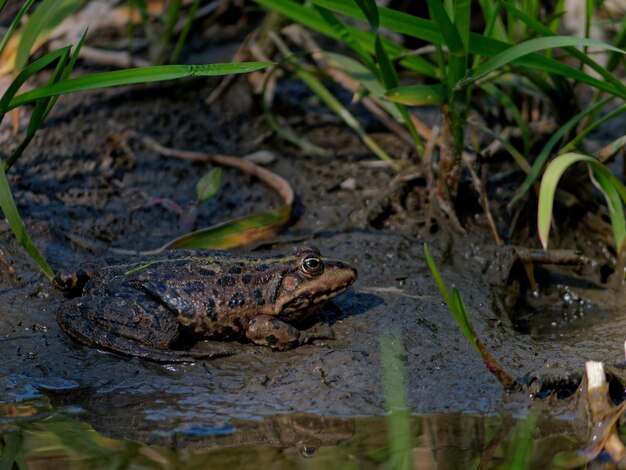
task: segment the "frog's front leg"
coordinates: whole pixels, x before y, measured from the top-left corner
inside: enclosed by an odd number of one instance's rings
[[[269,315],[260,315],[250,320],[246,330],[246,337],[255,344],[266,346],[282,351],[291,349],[300,345],[308,343],[316,339],[328,339],[333,337],[332,333],[325,332],[320,334],[301,331],[289,324]]]

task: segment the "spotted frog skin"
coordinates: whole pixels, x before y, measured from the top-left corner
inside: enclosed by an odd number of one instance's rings
[[[83,271],[79,279],[82,296],[63,302],[58,310],[57,319],[62,330],[86,345],[161,362],[180,362],[205,356],[183,349],[200,339],[230,340],[243,339],[278,350],[287,350],[316,338],[298,330],[296,326],[330,299],[345,291],[357,279],[357,270],[345,261],[322,258],[317,248],[304,247],[293,255],[245,256],[225,252],[201,250],[179,250],[136,259],[131,262],[107,265],[88,275]],[[56,279],[56,285],[68,288],[70,283],[66,277]]]

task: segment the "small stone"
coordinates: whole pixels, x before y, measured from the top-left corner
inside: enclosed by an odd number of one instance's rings
[[[341,182],[339,185],[340,188],[346,190],[350,190],[352,191],[357,189],[357,183],[355,178],[350,177]]]
[[[273,152],[266,150],[259,150],[261,151],[254,152],[245,156],[244,159],[257,164],[262,165],[266,165],[272,163],[276,160],[276,156]]]

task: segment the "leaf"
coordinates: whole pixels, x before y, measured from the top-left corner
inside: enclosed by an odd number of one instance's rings
[[[599,101],[590,107],[582,111],[574,116],[551,136],[540,152],[533,164],[530,172],[517,190],[508,206],[511,207],[518,202],[533,184],[540,174],[553,149],[562,138],[581,120],[586,116],[591,114],[605,105],[610,101],[610,97]]]
[[[614,95],[626,98],[626,85],[619,86],[596,78],[576,68],[547,57],[535,53],[520,57],[511,64],[560,75],[586,84]],[[386,8],[379,7],[380,26],[400,34],[405,34],[435,44],[443,44],[443,38],[438,26],[435,22]],[[259,4],[269,7],[285,16],[310,28],[332,37],[336,37],[311,10],[291,0],[254,0]],[[470,33],[468,49],[468,53],[491,57],[511,47],[508,43],[474,33]],[[352,0],[310,0],[315,4],[354,18],[365,20],[363,13],[354,4]],[[429,76],[441,79],[434,65],[418,57],[410,57],[399,62],[404,66]],[[408,51],[395,43],[385,42],[385,47],[392,57]],[[363,32],[352,32],[366,48],[371,47],[371,33]]]
[[[196,193],[198,201],[204,201],[214,197],[219,191],[221,186],[222,172],[221,167],[214,167],[204,174],[203,176],[196,185]]]
[[[22,32],[19,44],[17,49],[14,67],[16,71],[21,71],[26,64],[30,55],[31,51],[37,40],[59,25],[62,21],[76,11],[82,4],[84,0],[43,0],[31,16],[28,21]]]
[[[287,204],[278,208],[263,213],[237,219],[186,234],[164,245],[161,249],[196,248],[219,249],[226,249],[244,245],[260,239],[266,238],[278,232],[289,220],[291,212],[291,204]]]
[[[0,57],[1,57],[10,39],[20,23],[22,18],[31,7],[35,0],[27,0],[22,6],[19,11],[14,17],[5,33],[4,37],[0,43]]]
[[[3,165],[0,165],[0,206],[10,227],[17,239],[48,278],[51,279],[54,277],[54,273],[31,239],[19,214],[15,202],[11,193],[10,186],[4,170]]]
[[[355,80],[373,96],[378,97],[385,95],[385,89],[377,78],[368,67],[357,61],[345,55],[331,52],[322,52],[325,62],[331,67],[342,71],[346,73]],[[386,100],[381,100],[380,105],[384,107],[387,112],[393,116],[396,120],[400,121],[402,117],[397,108],[394,104],[390,103]]]
[[[623,205],[626,201],[626,188],[608,169],[594,158],[589,156],[577,153],[565,153],[555,158],[546,168],[541,183],[539,195],[538,218],[538,233],[543,247],[547,250],[555,194],[558,183],[563,173],[573,164],[579,162],[584,162],[591,166],[598,187],[605,197],[609,211],[617,252],[623,248],[626,237],[626,223],[624,217],[624,209]]]
[[[460,81],[457,86],[459,88],[474,82],[488,74],[522,57],[541,50],[571,46],[592,46],[626,54],[626,52],[611,45],[598,41],[589,39],[570,36],[552,36],[532,39],[508,48],[508,49],[496,55],[471,71],[468,77]]]
[[[611,67],[604,68],[592,59],[588,54],[573,47],[564,47],[564,50],[580,61],[584,64],[592,69],[605,80],[615,86],[620,88],[624,88],[624,84],[611,72]],[[511,15],[525,23],[543,36],[552,37],[556,35],[551,29],[533,17],[518,9],[506,2],[499,2]],[[623,47],[624,45],[619,42],[619,38],[616,38],[615,47]],[[610,57],[623,57],[623,54],[613,52]]]
[[[311,29],[333,38],[341,40],[340,36],[320,16],[319,12],[290,0],[254,0],[259,3]],[[406,67],[430,77],[434,77],[438,74],[433,64],[421,57],[413,56],[404,58],[399,62]],[[374,47],[373,34],[368,31],[364,31],[351,27],[347,27],[351,34],[359,43],[362,48],[371,53]],[[390,56],[395,57],[406,54],[409,50],[389,40],[382,40],[384,46]],[[336,12],[335,4],[331,1],[313,0],[314,4]],[[359,8],[350,3],[350,7],[358,14],[361,19],[365,20]]]
[[[294,67],[296,76],[312,91],[316,94],[318,98],[352,129],[359,137],[366,146],[380,159],[389,162],[395,167],[397,166],[389,155],[368,135],[363,127],[350,111],[331,93],[317,77],[303,68],[294,59],[289,59],[289,63]],[[291,52],[283,42],[275,35],[274,40],[282,55],[289,58],[292,57]]]
[[[190,65],[171,65],[143,67],[91,74],[40,87],[17,96],[10,103],[8,109],[12,109],[23,105],[41,98],[81,91],[125,85],[163,81],[195,76],[215,76],[247,73],[265,68],[273,64],[269,62],[243,62],[237,63]]]
[[[359,7],[367,19],[373,32],[376,33],[379,27],[379,20],[378,7],[374,0],[355,0],[355,2]]]
[[[69,54],[70,46],[66,46],[66,47],[59,49],[45,55],[31,63],[20,72],[13,80],[0,99],[0,122],[10,108],[10,103],[14,96],[19,90],[19,89],[27,79],[52,63],[58,60],[65,55]]]
[[[364,50],[359,41],[358,42],[351,32],[351,31],[345,24],[338,20],[334,14],[329,10],[323,7],[315,6],[316,9],[324,21],[335,31],[342,42],[349,46],[361,61],[374,75],[378,75],[378,71],[370,55]]]
[[[407,86],[390,89],[385,95],[389,100],[408,105],[416,105],[414,106],[441,104],[445,102],[446,98],[446,87],[440,83],[441,84],[425,85],[417,85]]]

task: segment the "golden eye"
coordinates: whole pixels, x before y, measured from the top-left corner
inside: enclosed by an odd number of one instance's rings
[[[313,256],[307,256],[302,262],[302,269],[305,273],[314,275],[315,274],[321,274],[323,270],[323,265],[322,261],[319,257]]]

